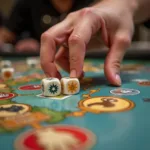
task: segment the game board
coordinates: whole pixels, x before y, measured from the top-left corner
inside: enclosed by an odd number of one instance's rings
[[[103,71],[103,60],[97,59],[86,59],[84,67],[85,76],[81,81],[81,90],[79,94],[68,96],[61,95],[61,96],[51,98],[45,97],[41,94],[41,87],[40,85],[41,79],[45,77],[39,65],[34,68],[30,68],[26,65],[25,60],[21,60],[12,59],[15,70],[15,79],[7,81],[0,80],[0,150],[44,150],[39,144],[37,139],[36,132],[38,130],[45,130],[48,128],[53,129],[59,133],[68,133],[78,140],[78,149],[83,150],[91,149],[92,150],[146,150],[150,149],[150,121],[149,117],[150,111],[150,61],[145,61],[125,60],[121,68],[121,74],[123,85],[120,87],[116,87],[110,86],[105,78]],[[68,74],[59,68],[63,76],[68,76]]]

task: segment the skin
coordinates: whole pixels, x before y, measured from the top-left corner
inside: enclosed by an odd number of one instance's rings
[[[104,68],[105,74],[109,82],[114,85],[119,86],[121,85],[120,70],[120,66],[126,51],[129,46],[131,42],[134,30],[134,22],[140,22],[142,17],[138,14],[143,14],[145,19],[149,17],[148,12],[150,4],[150,0],[103,0],[102,2],[98,2],[92,6],[75,12],[68,15],[68,17],[62,22],[51,28],[42,35],[41,40],[41,52],[40,50],[41,65],[47,77],[53,77],[62,78],[56,67],[57,62],[62,68],[70,73],[70,77],[75,77],[79,78],[83,73],[83,66],[86,49],[87,45],[92,37],[96,32],[100,30],[102,34],[102,39],[107,47],[110,48],[106,58]],[[56,47],[60,46],[61,47],[56,54]],[[68,49],[66,46],[62,46],[64,43],[68,45]]]
[[[83,72],[83,67],[84,59],[86,51],[86,47],[89,42],[91,38],[97,31],[101,30],[103,40],[108,48],[109,48],[109,52],[105,61],[105,73],[107,78],[111,84],[117,85],[121,85],[121,81],[119,73],[120,64],[122,60],[125,53],[125,49],[130,45],[131,39],[133,32],[133,18],[132,8],[126,6],[129,6],[124,2],[117,0],[104,0],[91,7],[83,9],[73,13],[69,14],[67,18],[62,22],[51,28],[42,35],[41,40],[41,51],[40,55],[41,59],[41,65],[45,73],[49,77],[53,77],[62,78],[56,67],[55,63],[57,62],[62,68],[70,73],[70,77],[75,77],[79,78]],[[63,43],[67,43],[69,48],[69,49],[61,46]],[[60,46],[59,50],[56,54],[56,46]]]

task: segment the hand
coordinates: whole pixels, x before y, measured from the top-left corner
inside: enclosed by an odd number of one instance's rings
[[[39,52],[40,47],[38,41],[37,41],[33,39],[23,39],[25,40],[20,40],[15,46],[16,52],[22,53],[23,52],[34,53]]]
[[[109,46],[109,51],[105,63],[104,68],[105,74],[107,78],[111,84],[119,86],[121,85],[120,72],[120,65],[125,53],[125,52],[131,41],[134,29],[133,22],[133,15],[134,5],[132,5],[131,1],[126,0],[122,1],[118,0],[105,0],[92,7],[86,8],[75,12],[68,15],[68,17],[62,22],[51,28],[42,35],[41,40],[41,49],[40,53],[41,61],[41,65],[46,75],[50,77],[56,77],[60,78],[61,76],[56,67],[55,62],[56,62],[64,69],[69,72],[71,77],[79,77],[83,74],[83,69],[84,59],[86,51],[86,47],[91,38],[97,31],[101,30],[103,40],[108,48]],[[56,55],[56,47],[60,45],[60,48]],[[65,42],[68,46],[68,48],[62,46]]]

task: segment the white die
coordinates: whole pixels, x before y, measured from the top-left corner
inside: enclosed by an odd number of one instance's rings
[[[43,95],[46,96],[57,96],[61,94],[61,85],[60,81],[56,78],[44,78],[41,83],[42,91]]]
[[[61,79],[62,91],[63,94],[70,95],[77,94],[80,90],[80,83],[78,79],[76,78],[72,78],[66,77]]]
[[[7,80],[13,79],[14,75],[14,68],[2,68],[1,71],[1,75],[2,79]]]
[[[12,65],[11,61],[7,60],[3,60],[3,62],[2,60],[0,64],[1,68],[8,68],[12,67]]]
[[[38,64],[39,63],[37,58],[27,58],[26,62],[29,68],[35,68]]]

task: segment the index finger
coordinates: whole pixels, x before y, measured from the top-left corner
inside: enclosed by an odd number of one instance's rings
[[[55,77],[60,78],[60,73],[58,71],[54,62],[55,58],[56,50],[57,46],[63,43],[67,40],[68,35],[71,31],[70,30],[70,26],[68,21],[63,21],[50,29],[44,33],[42,34],[41,39],[41,47],[40,52],[41,66],[43,70],[46,75],[46,76],[51,77]]]

